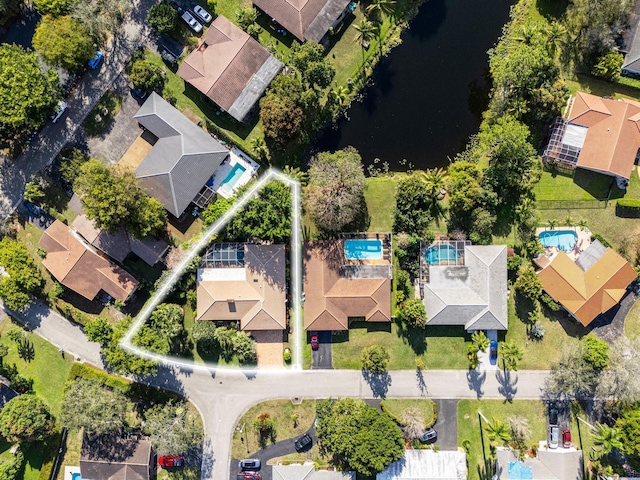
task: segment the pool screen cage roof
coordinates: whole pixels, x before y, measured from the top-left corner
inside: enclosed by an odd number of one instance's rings
[[[429,268],[430,266],[426,259],[426,252],[429,248],[441,246],[451,246],[460,254],[453,259],[446,258],[439,261],[438,265],[434,266],[444,266],[448,265],[453,266],[459,265],[464,265],[464,252],[465,246],[469,246],[473,243],[468,240],[439,239],[429,243],[421,242],[420,247],[420,283],[429,283]]]
[[[576,166],[581,150],[581,145],[584,141],[584,137],[576,130],[575,135],[571,135],[576,126],[569,124],[565,119],[558,117],[555,121],[552,129],[549,142],[543,154],[544,161],[555,160],[571,166]],[[580,127],[585,130],[584,134],[586,134],[586,128]],[[574,138],[576,135],[583,138]],[[565,136],[569,129],[569,135]]]
[[[201,264],[201,268],[214,268],[237,267],[244,267],[244,254],[245,244],[241,243],[221,243],[217,244],[214,244],[208,249],[203,258]]]

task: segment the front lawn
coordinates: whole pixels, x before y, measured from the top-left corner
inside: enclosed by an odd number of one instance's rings
[[[273,441],[279,441],[299,436],[308,430],[314,422],[316,414],[316,400],[304,400],[299,404],[294,404],[289,400],[271,400],[254,405],[239,419],[233,432],[232,447],[232,458],[239,459],[247,457],[260,449],[259,436],[258,431],[254,428],[254,424],[260,415],[268,414],[274,425],[272,440],[266,441],[269,445]]]
[[[400,419],[402,418],[403,412],[410,408],[417,408],[424,421],[425,426],[433,426],[437,418],[437,406],[431,399],[386,399],[381,402],[381,408],[393,417]]]
[[[122,106],[122,98],[114,92],[109,90],[103,94],[103,95],[83,122],[82,126],[89,136],[94,137],[102,135],[111,122],[120,110]]]
[[[363,348],[372,345],[380,345],[386,348],[390,354],[389,370],[410,369],[416,369],[416,359],[421,357],[428,369],[468,369],[466,342],[470,342],[470,336],[466,334],[462,326],[428,326],[423,330],[411,330],[401,329],[398,323],[394,321],[390,323],[378,323],[352,322],[349,331],[333,335],[332,354],[334,369],[361,369],[360,353]]]

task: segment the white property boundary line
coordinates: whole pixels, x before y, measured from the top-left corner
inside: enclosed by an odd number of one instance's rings
[[[127,351],[147,359],[157,361],[165,365],[197,370],[216,371],[255,371],[257,367],[220,367],[214,364],[199,365],[179,357],[162,355],[139,348],[131,343],[133,337],[167,295],[183,274],[190,262],[209,244],[211,240],[257,193],[269,180],[278,180],[288,185],[292,193],[291,220],[291,233],[290,238],[291,252],[290,256],[292,315],[293,329],[293,355],[292,370],[302,370],[303,325],[301,311],[302,275],[301,226],[300,208],[301,204],[300,191],[300,183],[295,179],[271,167],[258,181],[235,202],[231,208],[220,217],[188,251],[179,264],[147,303],[121,341],[120,346]],[[265,370],[282,373],[281,369]]]

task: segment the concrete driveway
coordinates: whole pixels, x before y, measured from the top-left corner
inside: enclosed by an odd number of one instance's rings
[[[442,450],[455,450],[458,448],[457,429],[457,411],[458,399],[436,399],[435,402],[438,408],[438,417],[436,423],[433,428],[438,432],[438,438],[436,444],[440,446]]]
[[[312,369],[332,369],[332,332],[330,331],[318,331],[319,341],[318,350],[312,351]]]

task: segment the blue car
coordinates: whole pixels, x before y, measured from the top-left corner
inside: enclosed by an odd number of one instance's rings
[[[90,61],[89,59],[88,65],[91,69],[95,70],[99,68],[103,61],[104,57],[101,51],[96,51],[94,56]]]
[[[492,340],[490,344],[490,360],[491,364],[495,364],[497,360],[498,352],[498,342],[494,340]]]

